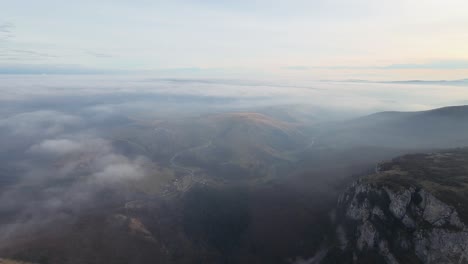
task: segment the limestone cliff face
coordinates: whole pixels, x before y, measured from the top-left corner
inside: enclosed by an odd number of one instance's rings
[[[461,221],[456,209],[438,199],[424,189],[412,187],[396,188],[382,184],[376,184],[361,180],[354,183],[339,199],[337,213],[337,235],[340,246],[333,254],[348,255],[346,262],[357,263],[379,261],[383,260],[389,263],[468,263],[468,230],[465,224]]]

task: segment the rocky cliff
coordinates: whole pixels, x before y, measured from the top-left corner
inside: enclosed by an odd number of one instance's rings
[[[375,174],[364,177],[355,182],[339,199],[335,216],[337,245],[329,253],[322,262],[330,263],[468,263],[468,234],[466,210],[468,206],[468,150],[455,150],[438,153],[411,155],[404,156],[378,166]]]

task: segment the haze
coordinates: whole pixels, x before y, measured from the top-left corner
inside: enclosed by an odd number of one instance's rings
[[[355,0],[307,1],[184,1],[105,1],[0,1],[0,264],[126,264],[159,263],[163,264],[234,263],[272,264],[401,263],[467,263],[468,235],[468,29],[467,2],[462,0],[386,1]]]

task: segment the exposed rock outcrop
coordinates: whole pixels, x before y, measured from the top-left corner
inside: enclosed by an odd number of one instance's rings
[[[454,205],[442,200],[433,193],[445,186],[425,178],[425,184],[417,184],[422,177],[410,184],[403,180],[401,185],[395,184],[399,181],[387,181],[382,179],[404,175],[404,178],[413,179],[410,171],[390,166],[387,170],[364,178],[357,181],[339,198],[337,212],[337,246],[331,250],[324,263],[375,263],[383,261],[387,263],[468,263],[468,229]],[[465,190],[460,187],[456,191]],[[431,166],[430,163],[423,166]]]

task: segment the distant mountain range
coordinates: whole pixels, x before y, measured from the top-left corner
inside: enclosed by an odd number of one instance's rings
[[[442,85],[463,86],[468,86],[468,78],[464,78],[466,79],[450,80],[414,80],[392,81],[373,81],[356,79],[352,79],[339,81],[340,82],[346,82],[365,83],[378,83],[399,84],[409,84],[430,85]]]
[[[396,81],[388,81],[383,83],[392,83],[411,84],[418,84],[437,85],[447,85],[464,86],[468,86],[468,79],[461,79],[459,80],[436,80],[432,81],[424,80],[416,80]]]
[[[328,145],[333,145],[342,147],[351,146],[373,146],[397,148],[442,148],[468,146],[468,110],[468,106],[458,106],[446,107],[427,111],[413,112],[382,112],[347,121],[340,123],[326,126],[320,136],[318,141]]]

